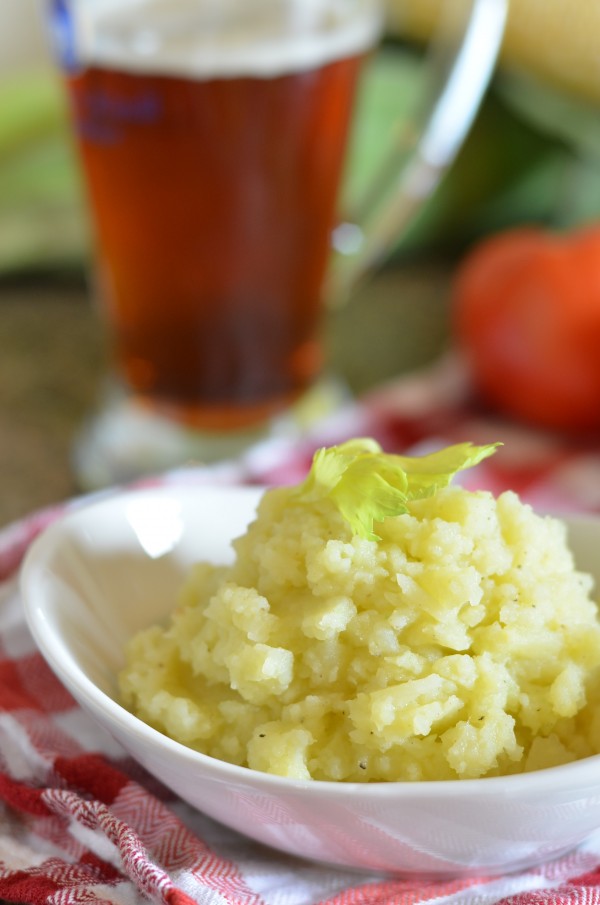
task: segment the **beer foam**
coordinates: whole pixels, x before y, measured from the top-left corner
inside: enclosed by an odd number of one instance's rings
[[[275,76],[306,69],[365,51],[377,41],[381,30],[382,18],[379,0],[251,0],[89,0],[71,0],[75,43],[79,65],[101,65],[125,71],[200,77]]]

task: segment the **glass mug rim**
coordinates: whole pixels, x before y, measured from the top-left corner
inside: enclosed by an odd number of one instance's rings
[[[247,4],[222,0],[170,0],[168,18],[162,10],[163,0],[145,0],[149,11],[156,5],[156,18],[140,25],[139,4],[129,4],[112,0],[52,0],[55,40],[60,60],[72,71],[91,64],[117,66],[131,72],[182,75],[192,78],[256,76],[267,77],[308,68],[374,46],[380,37],[384,26],[384,0],[261,0],[252,4],[252,16],[242,16]],[[275,11],[282,13],[277,20],[272,17]],[[256,15],[262,5],[262,17]]]

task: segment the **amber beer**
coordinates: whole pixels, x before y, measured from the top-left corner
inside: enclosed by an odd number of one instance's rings
[[[290,62],[283,46],[279,66],[253,72],[247,61],[229,72],[146,71],[144,63],[89,60],[68,78],[81,155],[92,207],[98,248],[98,282],[122,376],[135,393],[179,418],[202,428],[229,429],[256,423],[283,409],[307,389],[321,369],[322,357],[319,336],[322,295],[358,73],[367,46],[351,46],[351,52],[327,54],[327,41],[321,58]]]

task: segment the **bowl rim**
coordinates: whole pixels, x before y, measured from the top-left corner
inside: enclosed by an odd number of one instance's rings
[[[523,773],[474,778],[438,780],[355,782],[309,779],[295,779],[255,770],[212,757],[171,738],[137,717],[93,682],[71,656],[65,660],[60,657],[60,647],[69,652],[67,645],[56,646],[47,641],[50,626],[39,593],[32,589],[38,576],[51,569],[51,563],[64,531],[93,516],[98,509],[121,505],[129,499],[141,495],[187,497],[198,494],[256,497],[257,501],[266,488],[258,485],[224,485],[185,483],[181,485],[144,486],[123,490],[119,488],[96,495],[60,515],[54,522],[44,528],[29,546],[20,568],[18,580],[25,619],[37,647],[51,669],[84,710],[87,704],[95,719],[108,729],[107,722],[116,726],[121,732],[142,738],[151,748],[161,750],[203,770],[208,770],[231,782],[256,785],[276,791],[301,791],[303,795],[357,796],[366,799],[389,796],[430,798],[477,797],[508,797],[521,793],[529,793],[537,796],[546,789],[566,789],[600,784],[600,754],[591,755],[568,763]],[[600,530],[600,517],[589,513],[556,514],[568,525],[595,524]],[[58,641],[62,640],[57,634],[52,635]]]

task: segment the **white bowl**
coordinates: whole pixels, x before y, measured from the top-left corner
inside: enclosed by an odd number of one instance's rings
[[[600,826],[600,756],[526,775],[458,781],[357,784],[290,780],[230,765],[193,751],[150,728],[119,705],[116,676],[123,664],[123,644],[138,630],[169,615],[179,586],[192,561],[205,558],[226,563],[231,557],[230,540],[244,531],[262,490],[244,488],[170,487],[114,495],[72,512],[46,530],[31,547],[21,575],[26,617],[39,648],[55,673],[83,707],[116,738],[129,753],[185,801],[224,824],[277,849],[322,862],[373,871],[439,876],[491,875],[520,869],[566,852]],[[600,576],[600,519],[571,520],[571,541],[579,566]]]

